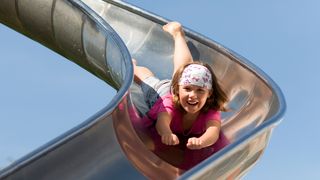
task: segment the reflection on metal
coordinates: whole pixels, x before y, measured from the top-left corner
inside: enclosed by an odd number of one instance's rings
[[[178,169],[154,155],[149,149],[153,141],[147,137],[144,132],[135,126],[141,118],[139,113],[147,111],[141,100],[142,96],[138,87],[132,84],[132,69],[131,58],[128,52],[142,65],[147,66],[161,78],[169,78],[172,71],[172,61],[173,43],[171,37],[162,31],[161,26],[166,23],[165,19],[146,12],[134,6],[118,1],[85,0],[81,1],[75,0],[2,0],[0,8],[0,22],[22,33],[64,56],[97,76],[115,88],[119,90],[117,94],[106,107],[81,124],[0,171],[0,179],[22,179],[27,176],[36,179],[106,179],[111,177],[141,179],[145,177],[152,179],[164,178],[169,179],[224,179],[228,177],[241,177],[252,167],[262,154],[270,138],[271,132],[280,121],[285,111],[285,101],[279,88],[269,77],[251,63],[230,50],[186,28],[187,41],[195,59],[210,63],[231,99],[229,107],[233,110],[223,114],[223,131],[231,143],[226,147],[189,171],[183,173]]]

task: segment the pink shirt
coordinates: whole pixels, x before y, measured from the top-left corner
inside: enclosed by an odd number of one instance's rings
[[[148,118],[144,119],[147,120],[145,125],[150,128],[151,137],[153,138],[156,146],[155,153],[157,154],[161,154],[161,151],[165,152],[167,148],[172,148],[168,146],[161,143],[161,139],[156,130],[154,126],[158,113],[163,112],[168,112],[172,117],[170,127],[173,133],[177,135],[179,139],[180,143],[176,147],[185,151],[184,156],[184,160],[178,167],[186,170],[192,167],[227,145],[228,141],[220,131],[219,139],[214,145],[198,150],[190,150],[185,146],[189,137],[200,137],[206,130],[206,122],[211,121],[220,121],[220,111],[210,110],[206,113],[201,113],[190,129],[184,132],[182,124],[182,120],[183,114],[177,109],[174,106],[171,93],[169,93],[164,96],[158,99],[148,113]]]
[[[156,120],[157,118],[158,113],[163,112],[167,112],[172,116],[172,120],[170,125],[171,129],[174,133],[189,135],[199,135],[203,134],[206,130],[206,125],[207,121],[211,120],[220,122],[220,112],[214,110],[210,110],[206,113],[201,113],[195,122],[194,122],[192,127],[186,132],[184,132],[182,125],[182,120],[183,114],[177,109],[174,106],[171,93],[169,93],[164,96],[158,99],[148,113],[148,117],[152,119],[152,120]]]

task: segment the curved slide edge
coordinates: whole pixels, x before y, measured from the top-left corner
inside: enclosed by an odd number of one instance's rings
[[[81,124],[22,158],[0,171],[0,179],[18,179],[28,177],[35,179],[68,179],[114,177],[124,178],[133,177],[139,178],[144,177],[127,160],[120,147],[114,130],[112,113],[117,107],[121,100],[128,96],[128,90],[132,82],[132,78],[133,70],[130,55],[122,41],[108,24],[100,22],[98,24],[92,20],[68,1],[44,1],[3,1],[0,10],[0,22],[5,24],[52,49],[94,74],[111,85],[118,90],[116,95],[107,106],[94,115],[89,119]],[[104,60],[109,56],[106,51],[106,48],[113,48],[112,54],[117,54],[119,59],[113,59],[120,65],[112,66],[112,73],[109,68],[111,63]],[[90,36],[100,40],[88,42],[85,36]],[[44,31],[41,27],[50,27]],[[126,169],[127,173],[123,173],[122,168]],[[96,62],[88,60],[90,58],[95,59]],[[36,18],[39,21],[29,21]],[[89,56],[91,54],[95,55],[96,57]],[[101,53],[103,56],[96,56]]]
[[[167,173],[160,177],[176,178],[201,178],[226,177],[235,172],[239,176],[243,175],[260,157],[270,137],[271,131],[280,121],[285,111],[285,102],[280,89],[269,77],[247,60],[228,49],[202,36],[187,29],[186,33],[189,41],[193,48],[192,53],[202,59],[215,59],[214,63],[209,61],[217,71],[219,78],[225,82],[229,95],[233,98],[230,104],[238,111],[225,115],[224,131],[233,143],[191,170],[181,175],[177,169],[162,161],[145,148],[142,141],[135,141],[137,136],[130,122],[139,117],[137,110],[137,101],[134,96],[130,96],[128,89],[132,81],[132,67],[130,55],[124,55],[126,50],[121,48],[116,33],[111,30],[110,34],[105,38],[106,32],[102,32],[100,22],[94,22],[88,18],[68,1],[60,0],[18,0],[14,1],[4,0],[0,8],[0,21],[50,48],[78,64],[120,91],[108,106],[83,123],[32,153],[0,172],[0,178],[20,178],[26,176],[37,179],[64,178],[62,179],[91,178],[102,179],[108,177],[128,178],[159,177],[158,173]],[[161,76],[166,77],[170,72],[170,54],[171,40],[161,32],[161,25],[166,22],[163,18],[153,15],[133,6],[117,1],[96,1],[86,0],[85,2],[110,24],[123,39],[132,56],[139,59],[140,63],[147,65]],[[153,43],[156,39],[166,44],[167,49],[152,51],[158,46]],[[148,61],[147,57],[158,57],[167,71],[163,73],[163,68],[159,67],[158,58],[152,62]],[[135,39],[131,34],[138,35]],[[238,84],[231,83],[238,80]]]

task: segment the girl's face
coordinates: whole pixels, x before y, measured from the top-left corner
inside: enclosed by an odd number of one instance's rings
[[[179,85],[179,99],[180,103],[184,110],[188,113],[194,114],[200,111],[205,104],[208,97],[209,98],[211,94],[211,91],[206,88],[201,87],[196,85]]]

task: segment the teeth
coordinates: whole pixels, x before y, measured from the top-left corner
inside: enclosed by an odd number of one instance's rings
[[[187,103],[191,105],[195,105],[199,102],[189,102]]]

